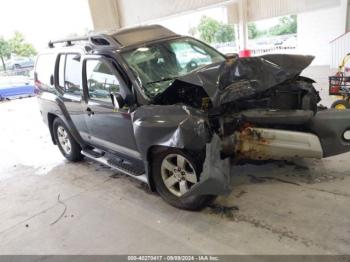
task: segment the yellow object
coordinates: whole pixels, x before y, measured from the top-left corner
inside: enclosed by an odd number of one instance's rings
[[[345,71],[345,67],[346,65],[350,60],[350,53],[346,55],[343,59],[340,65],[339,66],[339,72],[343,72]]]
[[[339,104],[335,106],[335,109],[340,110],[345,110],[346,108],[344,105],[340,104]]]

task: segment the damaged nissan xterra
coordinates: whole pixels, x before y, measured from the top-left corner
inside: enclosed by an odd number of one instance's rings
[[[230,176],[232,165],[240,161],[278,160],[298,158],[322,158],[350,151],[350,115],[347,110],[341,111],[330,110],[318,106],[320,98],[313,85],[314,81],[299,75],[314,59],[310,56],[284,55],[269,55],[248,58],[226,57],[211,47],[195,39],[178,35],[160,26],[146,26],[86,37],[50,42],[49,48],[38,56],[35,68],[35,82],[39,92],[38,99],[42,116],[50,131],[53,141],[68,160],[79,161],[85,156],[145,182],[154,190],[158,191],[163,199],[175,207],[192,210],[200,209],[218,195],[230,193]]]

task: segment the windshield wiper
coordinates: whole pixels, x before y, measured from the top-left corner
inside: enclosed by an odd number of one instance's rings
[[[158,83],[166,81],[174,80],[178,77],[169,77],[167,78],[162,78],[162,79],[150,82],[145,83],[147,84],[151,84]]]

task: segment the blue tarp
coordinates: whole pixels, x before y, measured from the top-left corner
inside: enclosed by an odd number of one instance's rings
[[[32,85],[21,85],[17,86],[12,86],[4,87],[0,87],[0,98],[4,99],[7,98],[23,96],[30,95],[34,95],[34,86]]]

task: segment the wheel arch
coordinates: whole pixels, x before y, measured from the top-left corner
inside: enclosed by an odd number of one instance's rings
[[[57,145],[55,138],[54,139],[53,123],[56,117],[57,118],[58,116],[52,113],[48,113],[47,115],[48,125],[51,137],[53,144]]]
[[[147,151],[147,172],[149,187],[150,187],[151,191],[155,192],[156,191],[156,187],[153,178],[152,162],[156,154],[160,152],[161,151],[165,150],[169,147],[158,145],[153,145],[149,147]]]

